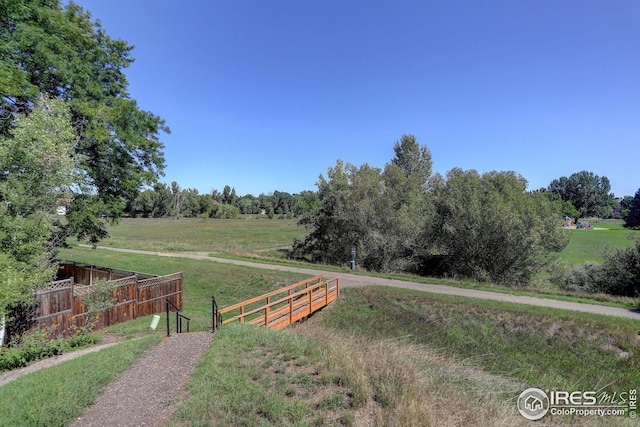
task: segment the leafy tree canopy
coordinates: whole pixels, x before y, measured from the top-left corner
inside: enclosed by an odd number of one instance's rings
[[[640,188],[638,190],[633,198],[628,205],[628,209],[625,213],[623,218],[625,222],[625,226],[631,228],[640,228]]]
[[[71,189],[78,179],[76,164],[80,161],[72,150],[77,138],[71,126],[69,110],[63,101],[40,98],[36,102],[29,116],[21,115],[15,121],[11,136],[0,136],[0,267],[3,273],[0,277],[0,313],[10,303],[26,297],[30,286],[50,280],[55,274],[51,261],[57,245],[57,232],[61,225],[57,218],[56,208],[71,197]]]
[[[152,185],[164,169],[163,145],[159,139],[159,133],[169,131],[162,119],[151,113],[140,109],[127,91],[128,84],[124,71],[133,61],[131,54],[132,47],[127,42],[109,37],[98,22],[92,22],[90,14],[72,2],[63,8],[58,0],[0,0],[0,88],[0,135],[10,138],[19,116],[31,113],[40,95],[45,93],[49,98],[65,100],[69,107],[76,140],[73,149],[82,180],[74,189],[74,194],[83,196],[70,199],[70,225],[67,232],[86,237],[93,242],[107,234],[98,218],[105,214],[113,218],[120,216],[126,202],[134,199],[138,191],[145,185]],[[73,229],[74,225],[85,229]]]
[[[600,177],[592,172],[582,171],[573,174],[568,177],[564,176],[554,180],[548,185],[548,191],[559,194],[563,201],[570,201],[580,214],[576,218],[576,223],[581,217],[590,216],[606,216],[611,205],[611,200],[614,196],[610,194],[611,187],[608,177]]]
[[[526,192],[526,179],[514,172],[491,172],[480,175],[476,170],[465,171],[455,168],[448,172],[446,178],[437,184],[434,191],[435,214],[427,232],[428,239],[434,244],[430,252],[441,263],[437,266],[441,273],[510,284],[526,284],[536,272],[545,265],[547,254],[562,250],[568,242],[568,237],[560,227],[560,204],[551,200],[542,192]]]

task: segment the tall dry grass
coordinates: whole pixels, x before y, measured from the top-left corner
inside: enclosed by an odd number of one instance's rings
[[[322,344],[321,357],[316,367],[322,377],[331,378],[335,384],[351,389],[355,411],[354,426],[428,426],[441,427],[464,426],[517,426],[534,424],[521,417],[516,407],[516,398],[527,386],[510,378],[489,373],[474,365],[473,360],[460,361],[431,348],[397,340],[372,340],[329,331],[315,322],[307,322],[293,328],[292,332],[312,339]],[[631,420],[586,418],[569,420],[571,425],[622,425]],[[568,418],[554,417],[538,421],[535,425],[567,425]]]
[[[524,386],[509,379],[485,373],[469,363],[455,361],[433,349],[394,340],[374,341],[327,331],[326,329],[309,322],[295,328],[295,332],[327,344],[322,347],[322,357],[318,367],[322,375],[332,378],[335,383],[351,388],[353,395],[353,405],[357,408],[354,426],[459,426],[463,425],[508,426],[519,425],[524,420],[517,411],[515,404],[506,404],[494,398],[494,394],[510,393],[517,396]]]

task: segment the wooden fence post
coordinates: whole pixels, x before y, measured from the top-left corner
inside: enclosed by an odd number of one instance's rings
[[[270,301],[270,297],[267,297],[266,300],[265,315],[265,327],[268,327],[269,317],[270,306],[269,308]]]

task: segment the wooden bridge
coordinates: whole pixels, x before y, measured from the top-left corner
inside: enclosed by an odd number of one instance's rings
[[[329,280],[323,280],[323,276],[316,276],[311,278],[277,290],[219,310],[214,307],[214,330],[222,325],[236,321],[269,327],[275,329],[281,329],[312,314],[337,299],[339,294],[339,277]]]

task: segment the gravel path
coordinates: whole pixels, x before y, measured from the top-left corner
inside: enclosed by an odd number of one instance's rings
[[[209,331],[174,335],[167,338],[145,356],[136,361],[132,367],[119,379],[112,383],[91,407],[71,425],[72,427],[135,426],[158,426],[165,422],[173,413],[176,401],[185,383],[195,368],[202,354],[210,345],[213,335]]]

